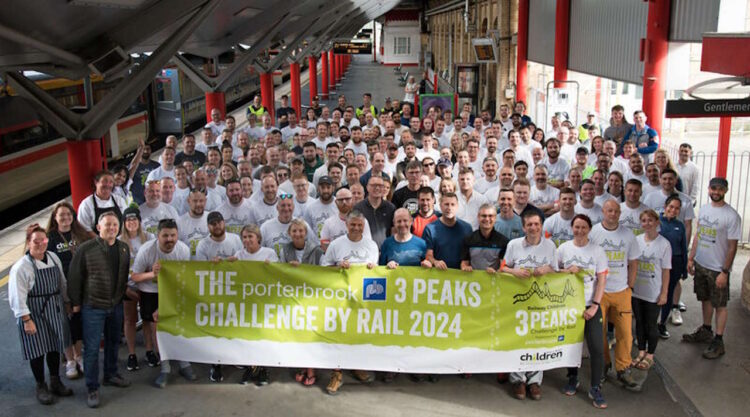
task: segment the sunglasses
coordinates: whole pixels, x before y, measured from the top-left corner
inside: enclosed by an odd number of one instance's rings
[[[423,167],[428,167],[433,166],[436,164],[434,163],[425,163],[424,162]]]
[[[284,193],[286,194],[280,194],[279,197],[281,200],[290,199],[290,201],[293,197],[293,194],[288,194]]]

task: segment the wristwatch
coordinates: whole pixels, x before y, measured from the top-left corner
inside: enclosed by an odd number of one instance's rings
[[[723,268],[722,266],[721,271],[722,272],[728,275],[730,272],[730,270],[726,268]]]

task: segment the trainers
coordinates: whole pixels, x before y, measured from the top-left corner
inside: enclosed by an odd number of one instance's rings
[[[81,356],[77,357],[75,359],[77,366],[79,372],[83,375],[84,371],[84,368],[83,357]]]
[[[528,386],[529,392],[529,396],[534,400],[541,400],[541,396],[542,392],[541,387],[539,384],[533,383]]]
[[[351,373],[354,378],[360,382],[365,384],[369,384],[373,382],[373,377],[369,372],[362,370],[352,370]]]
[[[658,330],[660,338],[665,339],[669,339],[671,335],[670,334],[667,330],[666,325],[662,324],[659,324],[658,326]]]
[[[687,309],[686,304],[681,301],[677,303],[677,308],[678,308],[680,312],[686,312]]]
[[[714,338],[709,345],[703,352],[702,356],[707,359],[716,359],[725,354],[725,349],[724,345],[723,340],[718,339]]]
[[[130,387],[131,383],[118,374],[113,376],[108,378],[103,379],[103,385],[108,386],[112,386],[120,388]]]
[[[37,384],[36,389],[36,397],[39,403],[43,405],[51,405],[54,401],[54,397],[49,391],[46,383],[42,382]]]
[[[246,367],[241,378],[240,383],[242,385],[247,385],[251,382],[253,381],[253,371],[254,367],[250,366]]]
[[[683,323],[683,319],[679,308],[673,308],[671,311],[671,323],[676,326],[682,325]]]
[[[516,399],[523,400],[526,398],[526,384],[522,382],[517,383],[513,384],[513,394]]]
[[[59,397],[67,397],[73,395],[73,391],[69,388],[64,385],[61,380],[59,376],[55,377],[51,375],[50,380],[49,391],[53,394]]]
[[[155,367],[160,365],[160,360],[157,354],[152,351],[148,351],[146,352],[146,356],[147,362],[149,367]]]
[[[191,366],[186,366],[188,367],[180,368],[178,372],[182,376],[188,381],[196,381],[197,377],[194,371]]]
[[[74,360],[72,361],[67,361],[66,364],[66,369],[65,376],[69,379],[71,380],[76,379],[80,377],[80,375],[77,368],[77,364]]]
[[[638,383],[634,380],[632,376],[631,370],[632,369],[628,368],[624,370],[617,372],[617,380],[627,389],[632,389],[637,387]]]
[[[327,393],[330,395],[334,395],[338,394],[339,390],[343,384],[343,375],[340,370],[336,370],[331,373],[330,380],[326,388]]]
[[[136,371],[140,369],[139,366],[137,357],[135,354],[131,354],[128,356],[127,363],[127,370],[130,371]]]
[[[270,378],[268,368],[264,367],[255,367],[253,378],[257,386],[264,386],[269,384]]]
[[[87,398],[87,406],[90,408],[97,408],[100,404],[100,400],[99,391],[97,390],[92,390],[94,391],[89,391]]]
[[[601,388],[597,386],[598,387],[593,387],[589,390],[588,394],[589,398],[593,401],[593,406],[599,409],[607,409],[607,404],[605,400],[601,391]]]
[[[707,329],[703,326],[699,326],[693,333],[687,334],[683,334],[682,339],[684,342],[693,343],[703,343],[710,342],[713,338],[713,332]]]
[[[578,376],[570,376],[568,377],[568,381],[567,383],[563,389],[563,393],[568,396],[572,396],[576,395],[577,390],[580,385],[580,383],[577,377]]]
[[[167,384],[168,375],[170,375],[166,372],[160,372],[159,376],[155,379],[153,384],[158,388],[165,388]]]
[[[212,366],[209,373],[209,378],[211,382],[221,382],[223,381],[223,377],[221,369],[221,365],[212,365]]]
[[[605,364],[602,374],[600,382],[600,385],[602,385],[605,383],[606,383],[609,372],[612,370],[612,365],[611,363],[609,364]]]

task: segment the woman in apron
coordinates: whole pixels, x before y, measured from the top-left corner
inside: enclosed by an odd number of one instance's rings
[[[17,318],[23,356],[25,360],[29,360],[34,377],[37,383],[36,395],[39,402],[46,405],[54,403],[54,396],[69,396],[74,393],[62,383],[59,376],[60,364],[60,355],[70,343],[70,334],[64,308],[65,281],[60,260],[54,253],[47,251],[48,238],[45,230],[35,223],[27,229],[26,246],[28,250],[24,256],[12,266],[10,273],[9,286],[9,300],[11,308]],[[48,388],[45,379],[44,366],[45,360],[49,369],[50,383]]]

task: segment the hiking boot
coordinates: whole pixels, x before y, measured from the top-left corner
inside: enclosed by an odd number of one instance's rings
[[[351,374],[354,378],[360,382],[365,384],[369,384],[373,382],[373,377],[369,372],[362,370],[353,370],[352,369]]]
[[[36,397],[40,404],[45,405],[49,405],[53,404],[54,400],[53,395],[49,391],[46,383],[42,382],[37,384],[36,389]]]
[[[61,380],[59,376],[51,376],[50,379],[49,391],[53,394],[59,397],[67,397],[73,395],[73,391],[69,388],[64,385]]]
[[[167,380],[169,375],[167,372],[160,372],[159,376],[154,380],[154,385],[158,388],[165,388],[167,384]]]
[[[160,365],[160,360],[157,354],[152,351],[148,351],[146,352],[146,356],[147,362],[149,367],[155,367]]]
[[[693,333],[687,334],[683,334],[682,339],[684,342],[693,343],[705,343],[710,342],[713,338],[713,332],[703,326],[699,326]]]
[[[617,380],[622,384],[624,388],[628,389],[632,389],[638,387],[638,383],[634,380],[632,376],[632,372],[630,368],[625,369],[625,370],[617,372]]]
[[[716,359],[725,354],[725,349],[724,345],[723,340],[718,339],[714,338],[709,345],[703,352],[702,356],[707,359]]]
[[[140,369],[139,366],[137,357],[135,354],[131,354],[128,356],[127,363],[127,370],[133,372],[131,371],[136,371]]]
[[[576,395],[577,389],[580,385],[580,383],[577,376],[570,376],[568,377],[568,381],[567,383],[563,389],[563,393],[568,396],[572,396]]]
[[[87,406],[90,408],[97,408],[100,404],[100,400],[99,391],[97,390],[92,390],[94,391],[89,391],[87,398]]]
[[[658,330],[660,338],[665,339],[669,339],[671,335],[670,334],[667,330],[666,325],[662,324],[659,324],[658,326]]]
[[[103,380],[103,385],[108,386],[114,386],[120,388],[130,387],[131,383],[123,378],[118,374],[111,377],[107,378]]]
[[[588,394],[589,398],[593,401],[593,406],[599,409],[606,409],[607,405],[606,401],[603,396],[601,389],[598,385],[597,387],[593,387],[589,390]]]
[[[330,395],[334,395],[338,394],[339,390],[343,384],[343,376],[342,371],[338,370],[334,370],[331,374],[330,380],[326,388],[327,393]]]
[[[682,325],[683,323],[683,319],[679,308],[673,308],[671,311],[671,323],[676,326]]]
[[[221,365],[212,365],[212,366],[209,373],[209,378],[211,382],[221,382],[223,381],[223,377],[221,369]]]
[[[512,391],[513,389],[513,394],[516,399],[523,400],[526,398],[526,384],[522,382],[517,383],[513,384]]]
[[[80,373],[79,373],[77,368],[77,364],[74,359],[66,362],[66,369],[65,376],[69,379],[71,380],[76,379],[80,377]]]
[[[542,391],[540,385],[536,383],[533,383],[528,386],[529,394],[529,395],[532,399],[537,401],[542,399],[541,398]]]

